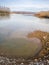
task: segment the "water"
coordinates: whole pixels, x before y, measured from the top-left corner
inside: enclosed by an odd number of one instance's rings
[[[39,30],[49,32],[49,19],[42,19],[32,16],[23,15],[19,14],[11,14],[13,15],[9,15],[11,16],[6,18],[7,17],[1,17],[0,20],[0,54],[6,55],[10,55],[19,56],[17,57],[21,56],[25,57],[30,56],[28,57],[33,56],[38,52],[40,52],[38,51],[41,49],[42,45],[41,46],[41,41],[39,42],[38,43],[39,39],[36,43],[35,41],[34,43],[35,39],[32,41],[28,40],[27,37],[28,33],[32,32],[36,30]],[[40,49],[39,48],[39,44],[40,45]]]
[[[41,19],[33,16],[19,15],[18,14],[15,15],[15,14],[11,15],[9,18],[6,19],[0,19],[0,27],[1,29],[7,30],[6,32],[8,31],[9,32],[9,31],[13,31],[13,32],[16,31],[16,32],[25,32],[25,33],[30,32],[36,30],[46,31],[46,32],[49,32],[49,19]],[[8,31],[8,30],[10,30]]]

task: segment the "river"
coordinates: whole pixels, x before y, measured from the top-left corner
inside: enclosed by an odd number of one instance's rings
[[[19,14],[11,14],[11,15],[7,17],[2,17],[1,15],[0,20],[0,54],[3,55],[11,56],[9,55],[13,56],[22,57],[20,56],[27,57],[34,56],[38,51],[39,53],[39,50],[41,49],[42,45],[41,46],[41,41],[37,39],[35,39],[31,40],[27,39],[27,34],[34,31],[38,30],[42,31],[49,32],[49,19],[42,19],[32,16],[25,15]],[[39,44],[40,46],[40,48],[39,48]],[[36,43],[35,41],[36,40]]]

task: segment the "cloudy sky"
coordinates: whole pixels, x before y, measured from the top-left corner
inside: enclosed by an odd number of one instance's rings
[[[4,6],[8,7],[12,10],[21,11],[40,11],[43,10],[41,11],[45,10],[49,10],[49,0],[0,0],[0,6]]]

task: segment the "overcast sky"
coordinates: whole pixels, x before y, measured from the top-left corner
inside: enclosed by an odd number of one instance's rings
[[[12,10],[21,11],[38,11],[45,10],[49,10],[49,0],[0,0],[0,6],[4,6],[8,7]]]

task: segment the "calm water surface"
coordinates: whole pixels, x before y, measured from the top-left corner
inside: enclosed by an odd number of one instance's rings
[[[6,17],[0,17],[0,54],[3,54],[4,55],[5,54],[5,55],[16,55],[16,56],[31,56],[31,55],[34,56],[39,51],[39,44],[40,46],[43,46],[40,44],[42,42],[38,40],[37,44],[36,42],[34,42],[35,39],[33,41],[30,41],[26,39],[27,38],[26,36],[27,36],[27,34],[36,30],[46,31],[46,32],[49,32],[49,19],[41,19],[33,16],[21,15],[20,14],[18,15],[18,14],[14,14],[9,16],[11,16],[6,18]],[[41,47],[40,47],[41,50]],[[38,50],[38,51],[37,50]],[[36,51],[37,51],[37,52]]]

